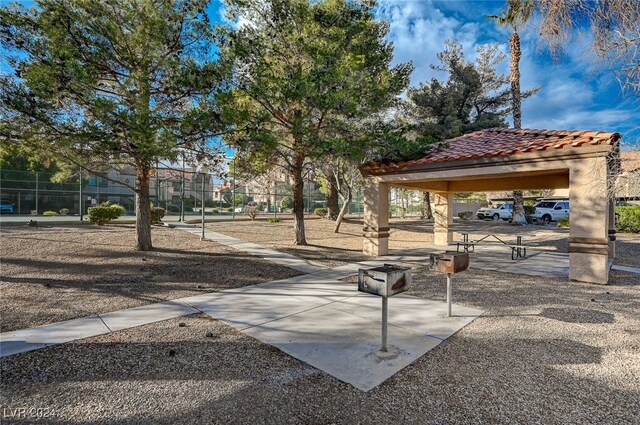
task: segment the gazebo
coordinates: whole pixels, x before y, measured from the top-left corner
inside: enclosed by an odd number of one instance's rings
[[[371,256],[388,255],[389,220],[388,188],[395,187],[434,192],[434,245],[446,246],[453,243],[452,220],[453,193],[516,190],[570,188],[569,280],[604,284],[608,283],[609,261],[615,254],[614,208],[615,200],[612,190],[619,163],[619,144],[620,134],[590,131],[578,131],[493,128],[470,133],[435,145],[427,150],[422,158],[399,163],[371,162],[360,168],[365,178],[364,197],[365,206],[364,221],[364,253]]]

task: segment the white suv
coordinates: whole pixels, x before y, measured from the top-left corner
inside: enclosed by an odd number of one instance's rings
[[[535,205],[535,212],[531,216],[533,220],[547,224],[552,221],[557,221],[569,216],[569,202],[565,200],[542,200]]]
[[[506,203],[498,206],[494,208],[482,208],[478,210],[476,214],[479,219],[484,219],[488,218],[492,219],[496,221],[500,219],[506,220],[510,220],[512,218],[513,206],[514,205]]]

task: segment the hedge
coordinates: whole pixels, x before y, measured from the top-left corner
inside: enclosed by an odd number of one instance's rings
[[[314,210],[314,214],[321,217],[326,217],[328,213],[328,209],[326,208],[317,208]]]
[[[95,223],[99,225],[103,225],[109,222],[122,216],[125,212],[125,208],[117,204],[113,204],[107,201],[98,206],[88,208],[88,214],[90,222]]]
[[[630,233],[640,233],[640,206],[636,205],[630,205],[626,206],[615,206],[616,224],[616,231]]]

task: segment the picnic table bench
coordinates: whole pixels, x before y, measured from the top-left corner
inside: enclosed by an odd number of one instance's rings
[[[464,240],[456,242],[457,247],[455,251],[460,252],[461,247],[464,252],[471,253],[475,251],[475,245],[491,244],[492,243],[486,239],[493,238],[499,241],[492,244],[509,246],[511,249],[511,257],[513,261],[519,258],[526,258],[527,246],[523,245],[522,240],[523,235],[516,235],[516,240],[515,244],[512,244],[503,240],[495,234],[489,234],[477,240],[469,240],[469,232],[460,232]]]

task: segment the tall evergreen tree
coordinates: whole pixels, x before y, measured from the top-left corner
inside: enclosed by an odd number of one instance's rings
[[[431,136],[438,140],[451,138],[480,129],[493,127],[506,126],[505,116],[510,112],[510,91],[508,87],[508,78],[497,73],[495,66],[505,59],[505,55],[499,52],[497,45],[485,45],[478,48],[476,62],[467,62],[464,57],[461,46],[454,41],[447,40],[445,49],[437,55],[441,65],[435,65],[431,68],[448,73],[448,81],[441,81],[435,78],[409,90],[407,109],[409,118],[418,133]]]
[[[112,166],[130,166],[136,170],[136,209],[137,250],[152,250],[149,187],[150,173],[159,160],[176,161],[180,155],[198,161],[213,161],[218,158],[210,143],[224,128],[221,119],[220,102],[229,81],[227,69],[217,55],[214,32],[205,12],[208,0],[38,0],[37,6],[29,9],[14,5],[0,7],[0,37],[13,73],[0,75],[0,136],[5,143],[33,143],[36,149],[93,171]]]
[[[408,63],[392,67],[393,46],[385,40],[388,30],[388,23],[375,20],[374,1],[323,0],[312,2],[304,0],[228,0],[228,18],[236,24],[227,32],[227,43],[224,50],[234,60],[236,75],[234,99],[229,111],[237,129],[225,139],[245,156],[260,155],[283,169],[290,177],[293,195],[295,244],[306,245],[304,222],[303,179],[308,163],[327,155],[360,154],[366,147],[366,130],[360,126],[361,120],[391,106],[407,86],[411,67]]]

